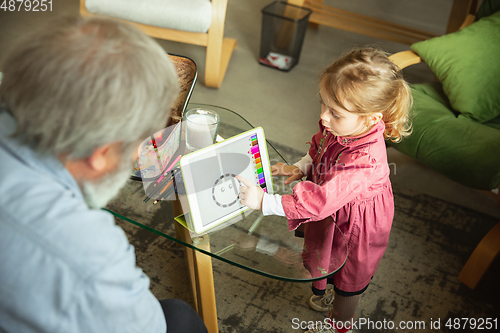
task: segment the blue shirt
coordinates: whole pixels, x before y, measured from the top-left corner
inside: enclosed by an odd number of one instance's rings
[[[159,303],[149,290],[149,279],[136,265],[134,248],[128,241],[122,229],[115,225],[112,215],[102,210],[90,209],[85,202],[79,187],[70,173],[55,157],[44,157],[28,147],[22,145],[8,136],[15,131],[15,121],[9,113],[0,111],[0,331],[13,332],[162,332],[166,332],[165,318]]]

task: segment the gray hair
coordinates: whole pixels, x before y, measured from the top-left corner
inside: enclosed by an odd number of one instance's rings
[[[170,108],[178,94],[179,86],[176,70],[165,51],[151,38],[133,26],[113,20],[96,17],[88,19],[73,17],[54,22],[22,42],[11,52],[4,64],[4,73],[0,88],[0,105],[9,110],[16,120],[18,127],[14,135],[40,152],[57,155],[67,154],[68,158],[83,158],[88,156],[97,148],[110,143],[119,142],[123,143],[123,152],[131,152],[131,146],[166,126]]]

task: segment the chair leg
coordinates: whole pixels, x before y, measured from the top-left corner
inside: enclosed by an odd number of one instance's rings
[[[217,50],[217,46],[209,45],[207,47],[206,57],[205,80],[205,86],[213,88],[219,88],[223,81],[233,50],[237,48],[237,43],[236,39],[232,38],[224,38],[221,46],[219,50]]]
[[[200,305],[198,302],[198,294],[196,284],[197,284],[195,267],[194,250],[185,246],[185,259],[188,271],[189,279],[192,293],[193,297],[194,307],[197,312],[200,313]],[[174,221],[175,234],[175,238],[180,240],[186,243],[190,244],[192,243],[189,231],[178,223]],[[174,216],[178,216],[182,214],[182,209],[179,199],[172,202]],[[178,243],[177,242],[178,246],[184,246]]]
[[[477,246],[460,273],[458,277],[459,280],[473,290],[481,280],[483,276],[491,265],[500,252],[500,221],[490,230]]]
[[[319,25],[320,24],[316,23],[309,22],[308,24],[308,28],[315,30],[318,30],[319,29]],[[324,4],[324,0],[311,0],[322,4],[323,2]]]
[[[213,275],[212,262],[211,257],[191,248],[185,247],[185,257],[188,270],[191,289],[194,299],[195,309],[202,319],[206,326],[208,333],[218,333],[218,323]],[[195,243],[197,248],[210,252],[209,236],[199,237],[192,241],[188,230],[176,223],[175,233],[176,238],[186,243],[191,244]],[[180,202],[177,199],[173,204],[174,215],[177,216],[181,214],[182,210]]]
[[[304,5],[305,0],[287,0],[288,3],[292,5],[295,5],[301,7]],[[319,1],[317,2],[323,2],[323,0]]]
[[[458,30],[462,25],[462,24],[469,14],[475,15],[477,11],[478,7],[478,0],[454,0],[449,18],[448,25],[446,30],[446,34],[452,33]]]
[[[218,333],[218,322],[216,304],[212,263],[212,258],[207,255],[193,249],[195,272],[197,276],[196,280],[198,312],[206,326],[208,333]],[[209,236],[203,236],[193,240],[197,247],[206,251],[210,252]]]
[[[224,38],[224,27],[228,0],[212,0],[212,23],[208,32],[206,56],[205,77],[205,85],[209,87],[219,88],[222,83],[232,52],[236,47],[236,39]]]

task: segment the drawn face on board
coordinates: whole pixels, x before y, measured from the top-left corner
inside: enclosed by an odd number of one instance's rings
[[[238,189],[242,184],[236,179],[234,174],[225,174],[216,179],[212,191],[212,197],[215,203],[219,206],[225,208],[234,205],[238,201],[238,197],[239,193]]]

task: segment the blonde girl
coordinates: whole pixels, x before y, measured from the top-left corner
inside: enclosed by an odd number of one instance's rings
[[[319,130],[312,138],[308,154],[293,166],[279,163],[272,167],[273,175],[287,176],[286,185],[307,175],[307,179],[294,186],[292,195],[270,195],[243,178],[238,177],[246,186],[240,187],[240,198],[242,203],[254,209],[262,209],[264,215],[279,215],[287,217],[290,230],[303,230],[304,238],[303,260],[305,266],[315,278],[330,272],[337,264],[334,259],[342,256],[338,247],[342,237],[335,229],[335,222],[346,238],[348,246],[348,256],[344,267],[332,277],[314,282],[312,288],[313,294],[308,303],[315,311],[330,311],[330,317],[335,325],[331,330],[314,330],[310,332],[347,332],[352,324],[360,295],[367,289],[387,246],[394,213],[394,204],[386,152],[385,139],[399,141],[410,134],[408,115],[412,102],[409,86],[403,78],[398,67],[392,63],[384,52],[373,48],[364,48],[351,51],[332,63],[320,76],[319,93],[321,104]],[[327,289],[327,283],[333,284],[333,289]]]

